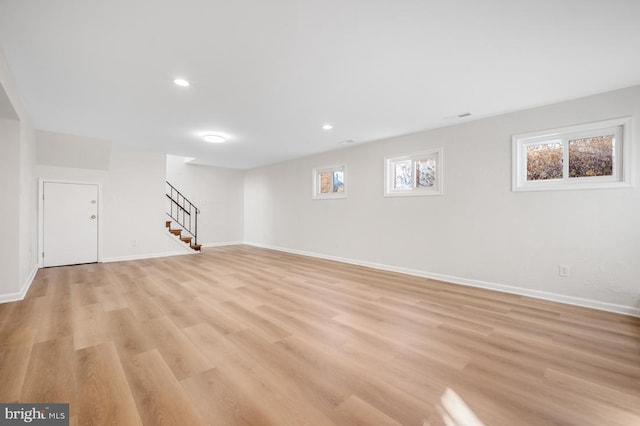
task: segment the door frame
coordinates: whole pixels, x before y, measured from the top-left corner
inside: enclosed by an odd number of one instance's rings
[[[61,179],[39,178],[38,183],[38,243],[37,260],[38,268],[43,268],[44,266],[42,252],[43,254],[44,242],[44,202],[43,204],[44,187],[44,183],[72,184],[89,185],[96,185],[98,190],[98,197],[97,201],[98,205],[97,224],[98,230],[97,245],[97,262],[102,264],[102,216],[103,212],[102,199],[102,184],[98,182],[84,181],[80,181]]]

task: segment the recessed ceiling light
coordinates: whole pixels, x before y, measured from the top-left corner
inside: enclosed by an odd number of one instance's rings
[[[333,127],[331,124],[324,124],[322,127],[322,129],[326,130],[330,130],[334,128]]]
[[[177,79],[175,79],[174,82],[175,84],[182,87],[186,87],[190,86],[190,84],[187,80],[179,78]]]
[[[227,140],[226,139],[225,137],[221,135],[212,133],[202,134],[202,139],[207,142],[212,143],[217,143],[215,144],[223,143]]]

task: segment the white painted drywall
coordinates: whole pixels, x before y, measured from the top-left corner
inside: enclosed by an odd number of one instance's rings
[[[243,241],[244,231],[244,204],[244,171],[231,169],[190,164],[185,162],[183,157],[168,155],[167,160],[167,180],[198,207],[200,211],[198,222],[198,242],[206,246],[225,244]]]
[[[18,240],[20,236],[19,229],[20,224],[19,215],[19,186],[20,178],[19,162],[20,140],[20,123],[17,119],[0,118],[0,145],[2,152],[0,156],[0,195],[3,199],[0,203],[0,222],[3,228],[2,235],[0,239],[0,294],[17,293],[19,289],[19,255]]]
[[[455,278],[460,282],[472,281],[515,287],[521,293],[542,292],[572,298],[574,302],[580,299],[636,309],[640,306],[640,189],[636,170],[633,188],[534,192],[511,192],[511,135],[520,133],[624,116],[633,115],[633,164],[637,170],[640,153],[640,90],[639,86],[595,96],[362,145],[248,171],[245,180],[245,240],[251,243],[390,267]],[[444,149],[444,196],[383,198],[384,157],[440,147]],[[311,171],[314,167],[347,163],[348,199],[312,200]],[[559,264],[570,265],[571,275],[567,278],[559,277]]]
[[[169,235],[164,226],[165,215],[164,210],[164,188],[166,164],[166,156],[160,153],[128,151],[114,145],[111,148],[109,171],[39,165],[36,167],[38,177],[44,179],[54,179],[98,183],[102,185],[102,214],[100,218],[102,228],[101,255],[103,261],[149,257],[165,254],[173,254],[184,250]],[[73,143],[68,148],[72,149]]]
[[[37,203],[34,179],[35,157],[35,141],[32,127],[28,118],[4,55],[0,50],[0,139],[2,151],[0,158],[0,192],[2,199],[0,206],[0,221],[3,225],[2,241],[0,241],[0,302],[21,297],[27,289],[36,271],[37,230]]]
[[[13,106],[11,100],[5,90],[4,86],[0,85],[0,118],[15,120],[19,121],[19,117]]]
[[[111,145],[110,141],[94,138],[37,130],[36,133],[37,155],[37,164],[89,169],[108,170],[110,161]]]
[[[27,290],[37,271],[37,244],[38,238],[37,229],[38,218],[37,214],[38,210],[38,182],[35,176],[36,158],[36,152],[35,131],[27,120],[21,120],[20,168],[20,192],[19,196],[20,216],[19,247],[20,262],[19,267],[19,280],[22,290]]]

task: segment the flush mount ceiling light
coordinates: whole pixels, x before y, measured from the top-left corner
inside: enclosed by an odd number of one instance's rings
[[[330,124],[324,124],[322,127],[323,130],[329,130],[333,129],[333,126]]]
[[[202,139],[207,142],[212,143],[218,144],[223,143],[226,141],[226,137],[223,136],[218,134],[212,133],[207,133],[202,135]]]
[[[190,86],[190,84],[187,80],[179,78],[178,78],[174,80],[174,82],[175,84],[182,87],[186,87]]]

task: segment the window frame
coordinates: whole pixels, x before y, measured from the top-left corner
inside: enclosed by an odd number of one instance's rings
[[[443,195],[444,191],[443,184],[443,169],[443,148],[428,150],[403,155],[385,158],[385,174],[384,197],[424,196]],[[415,172],[416,162],[428,158],[433,158],[436,162],[436,171],[435,176],[436,184],[434,188],[428,187],[420,188],[416,186]],[[395,165],[404,162],[411,162],[411,188],[405,189],[395,189],[393,181]]]
[[[624,117],[541,131],[518,134],[512,135],[512,191],[533,191],[612,188],[631,187],[631,171],[630,167],[631,153],[631,127],[632,117]],[[613,169],[611,176],[595,176],[569,177],[569,140],[601,136],[614,133]],[[527,181],[527,147],[533,145],[542,145],[547,143],[560,143],[563,150],[563,178]]]
[[[347,198],[347,169],[346,164],[342,164],[338,165],[313,168],[312,173],[313,179],[312,177],[313,186],[312,199],[336,199]],[[343,183],[344,191],[339,192],[320,193],[320,185],[321,184],[320,175],[324,173],[331,172],[332,176],[335,171],[343,171]]]

